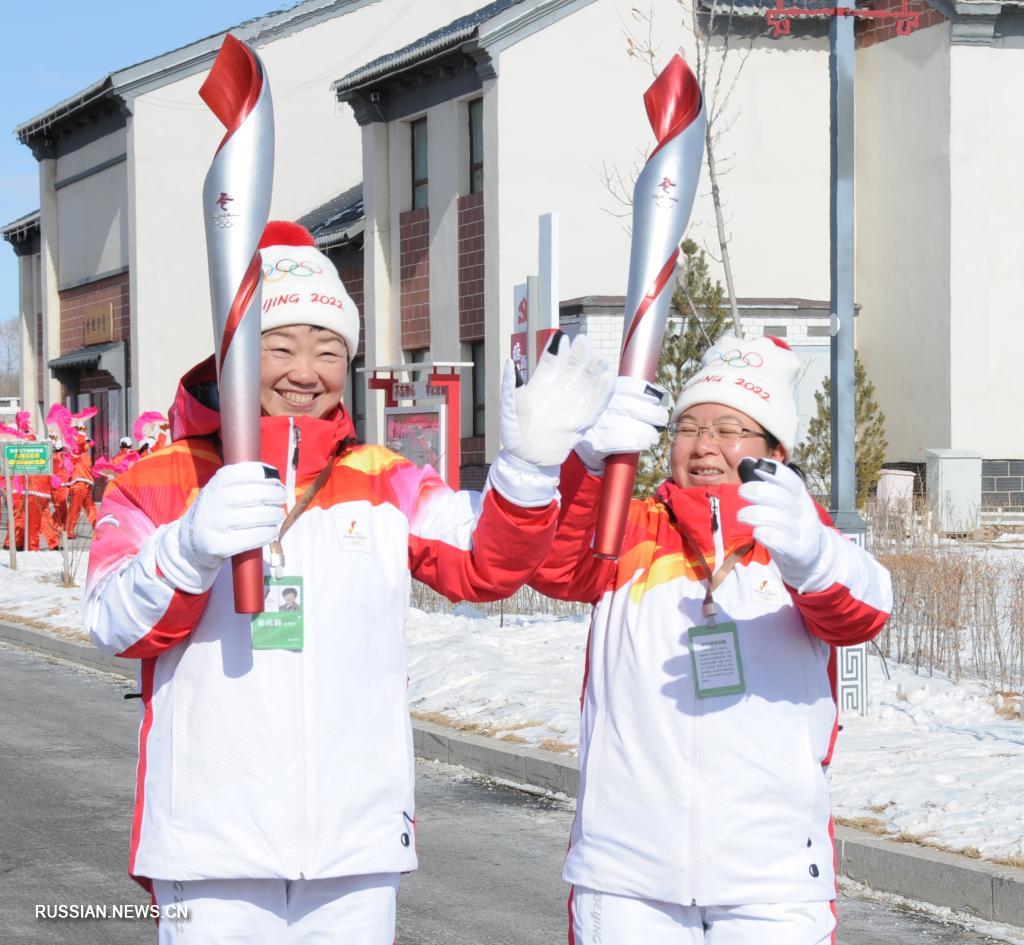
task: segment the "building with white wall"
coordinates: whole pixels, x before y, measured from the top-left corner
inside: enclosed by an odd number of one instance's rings
[[[935,24],[904,37],[860,50],[857,65],[857,298],[871,318],[862,319],[857,344],[886,416],[891,459],[922,463],[925,449],[975,450],[983,456],[983,504],[991,508],[1024,507],[1024,427],[1017,421],[1024,404],[1019,377],[1024,325],[1017,314],[1024,294],[1024,270],[1019,263],[1024,247],[1024,186],[1016,169],[1024,158],[1024,128],[1016,115],[1020,89],[1024,87],[1024,13],[1017,4],[962,2],[953,7],[935,0]]]
[[[27,375],[42,366],[42,382],[23,399],[40,421],[51,403],[63,398],[80,407],[93,402],[101,411],[92,426],[103,452],[142,410],[167,410],[179,376],[213,349],[201,192],[203,180],[224,130],[197,94],[223,40],[223,32],[113,73],[17,127],[16,132],[39,161],[40,208],[36,230],[26,231],[22,220],[8,225],[3,234],[22,255],[21,317],[23,322]],[[403,0],[307,0],[289,9],[240,24],[230,32],[256,49],[266,66],[275,108],[276,147],[272,217],[297,218],[360,180],[362,157],[358,128],[340,118],[328,82],[338,71],[429,30],[434,24],[475,5],[471,0],[444,0],[444,4],[409,4]]]
[[[365,320],[357,367],[425,360],[474,362],[461,402],[464,459],[481,466],[496,448],[497,381],[512,330],[513,288],[537,269],[537,219],[555,211],[560,221],[558,292],[565,327],[605,337],[613,358],[616,313],[605,309],[625,292],[629,249],[628,219],[610,178],[629,182],[652,140],[641,97],[654,75],[645,57],[628,54],[626,34],[649,29],[630,0],[444,0],[410,7],[395,0],[312,0],[232,31],[255,46],[267,64],[279,120],[274,215],[304,219],[337,265]],[[1011,109],[1024,71],[1024,17],[1015,4],[929,1],[915,34],[897,37],[893,20],[857,22],[857,343],[887,420],[891,462],[920,462],[925,448],[974,448],[994,462],[1024,457],[1016,416],[1015,359],[1021,329],[1011,314],[1024,289],[1024,272],[1016,263],[1024,189],[1014,174],[1024,137]],[[41,410],[74,380],[87,397],[99,373],[115,378],[121,342],[131,411],[166,406],[180,371],[212,348],[198,193],[220,131],[195,94],[220,42],[219,35],[111,75],[17,129],[40,157],[41,211],[4,227],[4,237],[22,254],[24,329],[27,386]],[[732,264],[748,332],[784,333],[808,365],[800,394],[804,424],[827,367],[829,274],[827,20],[795,20],[791,36],[775,38],[765,32],[763,3],[737,0],[707,50],[732,90],[717,146]],[[643,4],[663,62],[677,46],[693,61],[695,42],[676,0]],[[716,256],[714,217],[706,180],[701,184],[689,235]],[[381,438],[381,402],[359,384],[347,394],[368,439]],[[91,306],[113,303],[112,338],[85,343],[82,306],[102,330]],[[992,473],[991,501],[1024,506],[1024,483]],[[875,10],[895,9],[896,0],[875,0]]]

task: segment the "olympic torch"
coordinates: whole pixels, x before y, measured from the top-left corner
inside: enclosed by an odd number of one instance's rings
[[[222,448],[225,464],[260,460],[260,367],[261,257],[257,247],[269,216],[274,163],[274,126],[272,100],[264,66],[253,50],[228,34],[199,95],[227,130],[214,156],[203,187],[203,201],[220,402]],[[260,613],[264,606],[262,549],[256,549],[232,557],[235,610],[239,613]]]
[[[656,377],[681,240],[690,218],[703,159],[706,119],[700,87],[691,69],[677,53],[646,92],[643,99],[657,143],[634,187],[630,263],[619,374],[653,381]],[[603,488],[593,551],[596,557],[618,559],[639,458],[639,453],[613,455],[606,460]]]

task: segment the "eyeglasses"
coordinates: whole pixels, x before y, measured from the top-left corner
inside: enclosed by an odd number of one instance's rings
[[[714,423],[708,426],[701,426],[691,420],[683,420],[675,423],[670,423],[668,427],[669,435],[674,438],[678,436],[687,439],[695,439],[705,432],[712,441],[718,441],[727,445],[735,444],[741,439],[756,437],[767,439],[766,433],[745,428],[740,424],[732,422],[724,422]]]

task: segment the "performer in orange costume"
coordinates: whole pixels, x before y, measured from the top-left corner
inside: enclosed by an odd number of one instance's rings
[[[78,428],[75,446],[75,452],[72,457],[73,467],[69,487],[69,503],[67,525],[68,538],[74,537],[80,515],[84,509],[90,528],[94,528],[98,517],[98,512],[93,499],[92,493],[94,485],[91,450],[93,442],[85,433],[83,429]]]

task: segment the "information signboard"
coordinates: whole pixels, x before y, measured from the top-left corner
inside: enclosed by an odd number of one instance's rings
[[[49,474],[51,470],[51,454],[52,446],[48,441],[38,442],[3,443],[3,450],[5,465],[12,475],[36,475]]]
[[[386,443],[388,447],[421,467],[430,465],[442,478],[446,478],[446,442],[445,407],[439,404],[419,407],[389,407],[385,409]]]

